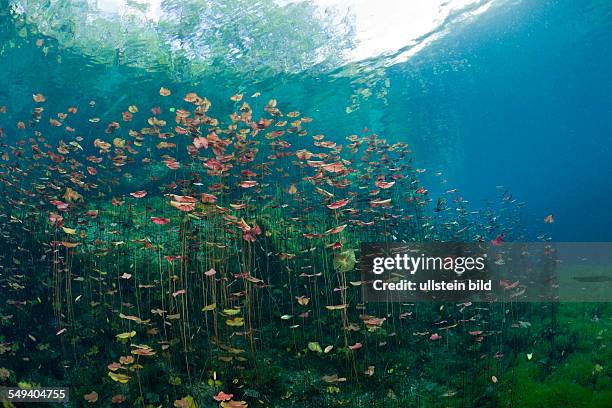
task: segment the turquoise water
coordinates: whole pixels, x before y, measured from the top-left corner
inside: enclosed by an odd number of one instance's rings
[[[294,3],[280,8],[271,1],[239,3],[209,7],[194,2],[166,1],[161,21],[142,23],[138,17],[107,15],[86,2],[26,2],[12,10],[25,11],[13,19],[4,7],[2,30],[2,76],[7,82],[0,94],[3,103],[10,103],[9,114],[16,117],[27,109],[25,96],[35,89],[50,96],[59,106],[96,101],[97,112],[119,113],[125,103],[150,98],[162,84],[180,90],[204,90],[210,99],[223,100],[236,92],[262,92],[263,98],[275,97],[289,109],[296,109],[316,118],[316,128],[342,135],[359,132],[364,126],[389,138],[408,142],[415,149],[420,167],[443,172],[450,185],[472,202],[495,197],[497,184],[505,186],[517,200],[528,203],[527,220],[533,223],[551,212],[558,216],[552,228],[556,240],[609,240],[611,226],[605,203],[610,198],[609,179],[611,87],[607,72],[610,65],[611,7],[607,1],[491,2],[487,10],[475,16],[464,17],[488,2],[474,4],[455,12],[431,32],[426,31],[410,45],[408,37],[403,49],[349,63],[340,55],[358,47],[355,32],[358,28],[346,10],[321,12],[311,3]],[[427,45],[403,62],[400,57],[423,44]],[[34,38],[43,38],[46,44],[37,48]],[[33,21],[24,30],[24,21]]]
[[[474,407],[611,407],[610,303],[502,303],[364,304],[360,298],[359,243],[369,241],[611,241],[612,219],[609,214],[612,134],[612,3],[608,1],[441,1],[437,2],[361,1],[202,1],[196,0],[0,1],[0,126],[2,130],[0,280],[0,386],[70,386],[72,406],[231,407],[229,392],[249,406]],[[176,114],[183,108],[194,118],[203,101],[183,97],[191,91],[213,103],[206,115],[219,121],[190,124]],[[315,158],[285,158],[281,140],[290,140],[291,148],[325,152]],[[272,124],[287,131],[282,139],[264,132]],[[154,117],[168,122],[167,126],[151,123]]]

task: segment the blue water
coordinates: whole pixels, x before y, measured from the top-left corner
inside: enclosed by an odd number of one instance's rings
[[[160,85],[171,87],[176,92],[196,90],[216,101],[227,101],[227,97],[237,92],[262,92],[261,103],[274,96],[287,109],[296,109],[316,119],[311,128],[338,139],[366,128],[392,139],[405,140],[414,148],[416,166],[428,169],[425,174],[434,193],[457,187],[462,197],[478,206],[481,200],[492,199],[507,191],[516,201],[525,202],[523,218],[532,240],[545,228],[558,241],[612,241],[612,221],[607,208],[612,195],[610,156],[612,143],[612,81],[608,78],[612,59],[612,4],[608,1],[497,1],[480,16],[464,23],[448,22],[449,32],[406,61],[392,64],[392,56],[380,56],[349,67],[328,62],[303,67],[291,65],[297,57],[280,55],[278,60],[246,49],[243,59],[233,59],[223,54],[203,69],[191,69],[191,59],[182,56],[151,61],[150,43],[140,38],[113,48],[87,50],[49,35],[45,37],[46,54],[34,44],[31,33],[23,39],[17,34],[21,27],[4,14],[1,76],[8,85],[0,89],[0,103],[9,105],[8,115],[16,121],[28,113],[31,92],[42,92],[58,107],[95,101],[97,114],[118,115],[129,103],[155,103]],[[58,14],[56,31],[78,32],[78,22],[60,19],[65,10],[48,6]],[[192,44],[208,40],[185,29],[170,40]],[[277,39],[265,51],[274,56],[273,49],[285,46]],[[550,213],[555,215],[555,224],[544,226],[543,218]],[[219,113],[230,106],[230,101],[215,106]],[[249,17],[248,10],[236,19]]]
[[[427,134],[434,139],[447,140],[458,157],[450,157],[452,172],[449,176],[472,200],[498,183],[507,186],[518,200],[527,202],[528,219],[538,221],[550,212],[556,216],[551,231],[553,238],[562,241],[604,241],[612,239],[612,220],[608,208],[612,193],[610,156],[612,152],[612,82],[609,77],[612,60],[612,3],[600,1],[544,1],[523,3],[485,16],[473,25],[445,39],[418,58],[418,62],[393,68],[393,76],[419,78],[421,83],[406,81],[398,86],[398,100],[404,100],[406,117],[425,111],[408,126],[413,132]],[[434,69],[457,60],[464,61],[459,69]]]

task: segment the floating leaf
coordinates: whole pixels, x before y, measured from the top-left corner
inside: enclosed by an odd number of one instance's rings
[[[150,220],[154,223],[158,225],[164,225],[170,222],[170,219],[162,217],[151,217]]]
[[[341,310],[346,309],[347,305],[348,304],[342,304],[340,305],[330,305],[326,306],[326,309],[331,310]]]
[[[341,232],[345,229],[347,225],[345,224],[328,230],[326,231],[325,232],[326,235],[336,234]]]
[[[228,400],[230,401],[225,401],[220,403],[220,407],[223,408],[247,408],[248,404],[244,401],[240,401]]]
[[[202,310],[204,312],[212,311],[216,309],[216,303],[213,303],[209,305],[203,307]]]
[[[135,355],[148,356],[152,356],[156,354],[156,352],[147,345],[140,345],[132,344],[131,346],[135,348],[135,349],[130,352]]]
[[[226,401],[232,400],[233,394],[226,394],[225,392],[221,391],[220,392],[212,398],[219,402]]]
[[[125,315],[122,313],[120,313],[119,316],[120,318],[136,322],[138,324],[145,324],[149,322],[149,320],[144,320],[144,321],[138,317],[137,316]]]
[[[62,230],[67,234],[71,235],[75,235],[76,233],[76,229],[74,229],[66,227],[62,227]]]
[[[135,198],[142,198],[146,196],[147,195],[147,191],[141,190],[139,191],[138,191],[130,193],[131,196]]]
[[[111,398],[111,402],[114,404],[120,404],[126,401],[126,397],[122,394],[116,394]]]
[[[244,318],[240,317],[235,317],[237,318],[230,319],[226,321],[226,324],[233,327],[242,326],[244,325]]]
[[[89,393],[84,395],[83,398],[89,403],[95,403],[98,399],[98,395],[96,391],[93,391]]]
[[[321,353],[323,352],[321,345],[317,342],[309,342],[308,344],[308,348],[309,350],[314,352]]]
[[[67,248],[74,248],[80,245],[80,243],[71,242],[61,241],[62,245]]]
[[[129,381],[130,377],[126,375],[109,371],[107,374],[112,380],[121,383],[126,383]]]
[[[338,377],[337,373],[332,375],[326,375],[322,377],[322,380],[328,383],[334,383],[345,382],[346,380],[346,378],[342,377]]]
[[[136,335],[136,331],[130,331],[132,332],[127,332],[121,333],[116,335],[117,339],[118,339],[122,340],[131,338],[135,336]]]
[[[197,408],[197,405],[195,401],[192,396],[188,395],[180,399],[175,401],[174,403],[174,407],[179,408]]]
[[[178,297],[176,296],[182,295],[186,293],[186,290],[185,289],[181,289],[173,293],[172,294],[173,297]]]

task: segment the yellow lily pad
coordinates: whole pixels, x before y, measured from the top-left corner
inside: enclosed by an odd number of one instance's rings
[[[129,381],[130,377],[126,375],[109,371],[108,374],[109,377],[113,380],[117,382],[125,384],[126,383]]]
[[[216,303],[213,303],[209,305],[203,307],[202,310],[204,312],[212,311],[216,309]]]
[[[237,318],[230,319],[226,321],[226,324],[233,327],[242,326],[244,325],[244,318],[240,317],[235,317]]]
[[[117,339],[128,339],[133,337],[136,335],[136,331],[130,331],[132,332],[127,332],[121,333],[116,335]]]

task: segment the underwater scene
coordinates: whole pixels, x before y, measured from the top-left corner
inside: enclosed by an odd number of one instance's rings
[[[369,245],[481,244],[497,248],[522,243],[553,253],[555,243],[605,244],[612,241],[612,80],[612,1],[603,0],[0,0],[0,400],[2,406],[235,408],[258,407],[551,407],[612,408],[612,258],[596,267],[570,266],[567,281],[575,287],[576,297],[529,298],[531,277],[494,281],[507,296],[490,301],[468,299],[384,300],[366,297],[365,252]],[[510,264],[496,257],[497,267]]]

